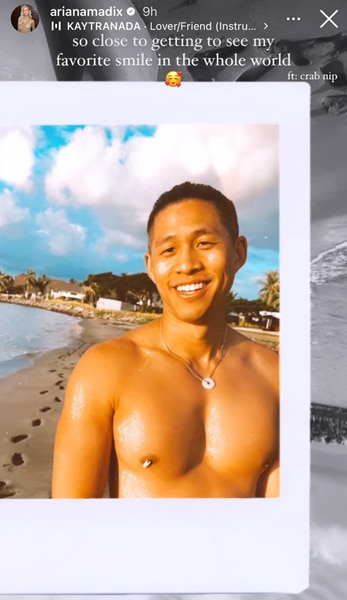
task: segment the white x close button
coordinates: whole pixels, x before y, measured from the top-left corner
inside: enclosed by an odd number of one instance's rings
[[[337,8],[329,17],[323,10],[320,10],[321,14],[327,19],[320,25],[320,28],[322,28],[329,23],[330,23],[336,28],[338,28],[338,25],[333,21],[333,17],[339,12]]]

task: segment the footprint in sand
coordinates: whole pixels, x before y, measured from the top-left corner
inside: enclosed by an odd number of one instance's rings
[[[51,410],[51,407],[46,406],[42,408],[41,407],[40,412],[47,412]]]
[[[15,495],[17,491],[7,485],[7,483],[3,481],[0,481],[0,499],[2,499],[10,497]]]
[[[28,435],[24,434],[20,434],[15,436],[14,436],[10,438],[11,442],[16,443],[18,443],[28,438]]]
[[[42,422],[41,419],[37,419],[33,420],[31,424],[32,424],[33,427],[41,426]]]
[[[25,462],[23,457],[22,454],[18,453],[14,453],[12,456],[11,461],[13,466],[20,466],[24,464],[24,462]]]
[[[48,393],[48,390],[44,390],[42,391],[38,392],[42,395]]]
[[[59,386],[59,384],[60,386],[63,382],[62,378],[60,381],[59,379],[56,383],[55,381],[55,385]]]
[[[55,402],[62,402],[62,401],[57,395],[54,399]]]
[[[57,371],[55,370],[57,369],[52,369],[48,371],[52,373]]]

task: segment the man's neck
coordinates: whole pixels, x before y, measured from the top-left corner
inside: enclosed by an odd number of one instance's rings
[[[223,348],[226,341],[227,324],[225,319],[215,319],[207,324],[205,323],[188,323],[169,318],[163,315],[160,320],[160,332],[164,343],[172,352],[188,362],[193,362],[202,369],[208,369],[210,364]]]

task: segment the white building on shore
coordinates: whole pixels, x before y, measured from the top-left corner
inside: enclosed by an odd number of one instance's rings
[[[121,310],[126,311],[132,311],[134,310],[134,306],[128,302],[124,302],[117,300],[106,298],[99,298],[97,302],[96,307],[98,309],[106,310],[121,311]]]

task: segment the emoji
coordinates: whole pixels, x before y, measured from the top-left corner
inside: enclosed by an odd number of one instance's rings
[[[166,84],[167,85],[171,87],[181,87],[182,73],[181,71],[171,71],[166,74],[165,82]]]

